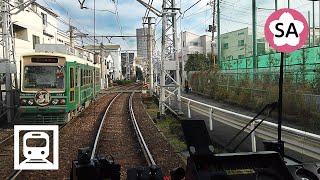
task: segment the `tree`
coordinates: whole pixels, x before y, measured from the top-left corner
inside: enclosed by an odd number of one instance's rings
[[[198,71],[206,69],[207,64],[208,66],[207,60],[205,56],[205,55],[197,53],[195,54],[190,54],[187,61],[185,65],[185,71],[189,72],[190,71]]]
[[[138,67],[136,67],[136,79],[141,80],[143,80],[143,74],[142,70]]]

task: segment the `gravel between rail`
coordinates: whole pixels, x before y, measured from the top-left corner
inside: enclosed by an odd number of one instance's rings
[[[140,94],[136,93],[133,98],[133,107],[136,119],[142,134],[151,153],[156,162],[157,166],[160,166],[165,176],[169,176],[172,169],[179,167],[184,167],[185,165],[181,159],[178,154],[161,134],[156,127],[153,121],[149,117],[147,113],[144,109],[141,103],[141,98]]]
[[[147,164],[145,160],[142,152],[140,149],[139,144],[137,139],[134,135],[134,130],[133,130],[131,121],[129,119],[128,104],[130,93],[121,94],[115,101],[109,111],[103,128],[101,134],[99,145],[97,151],[97,155],[108,156],[106,155],[111,155],[117,164],[121,164],[121,179],[125,179],[127,169],[130,168],[140,166],[146,166]]]

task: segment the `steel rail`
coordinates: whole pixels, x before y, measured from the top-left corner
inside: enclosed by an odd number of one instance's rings
[[[140,145],[145,156],[149,166],[153,165],[157,165],[156,164],[154,160],[146,143],[140,130],[134,114],[132,102],[133,96],[135,92],[134,92],[130,95],[129,102],[129,109],[132,122],[138,139]]]
[[[8,179],[13,180],[17,178],[23,170],[15,170],[12,174],[11,172],[11,176],[10,174]],[[74,119],[68,122],[69,123],[64,124],[59,127],[59,131],[60,131],[67,126],[67,125],[72,124],[72,123]],[[102,93],[99,94],[104,94],[97,99],[99,99],[107,95],[108,94]],[[114,100],[119,94],[113,98]],[[110,103],[107,109],[107,111],[109,107],[111,103]],[[50,136],[50,141],[52,138],[52,136]],[[132,86],[134,87],[136,84],[136,83]],[[104,117],[105,119],[105,114]],[[130,86],[129,88],[131,88]],[[100,130],[100,127],[99,128]]]
[[[103,126],[105,122],[106,116],[109,111],[109,110],[113,103],[117,98],[118,96],[122,94],[123,93],[120,93],[116,95],[112,100],[108,106],[101,121],[97,134],[95,140],[92,151],[91,155],[91,159],[93,159],[95,156],[96,151],[98,144],[100,136]]]
[[[13,180],[18,177],[23,170],[19,169],[21,170],[16,170],[10,175],[8,179]],[[68,122],[69,123],[64,124],[59,127],[59,132],[64,128],[68,126],[66,125],[72,124],[74,121],[74,119]],[[49,138],[49,142],[52,140],[53,136],[53,134],[50,134]],[[42,146],[46,143],[45,141],[41,143],[40,146]]]
[[[0,145],[3,144],[10,139],[13,138],[14,134],[11,135],[7,137],[3,140],[0,142]]]
[[[10,174],[8,179],[13,180],[17,178],[23,170],[15,170],[12,174],[11,172],[11,176]],[[59,132],[68,125],[71,124],[73,123],[71,122],[73,122],[75,118],[73,119],[67,123],[60,126],[59,128]],[[107,95],[108,94],[104,94],[97,99],[99,99]],[[50,135],[50,142],[52,139],[52,135]]]

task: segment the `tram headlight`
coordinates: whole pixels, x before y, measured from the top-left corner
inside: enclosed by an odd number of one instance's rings
[[[23,99],[21,101],[21,105],[26,105],[27,104],[27,100]]]
[[[62,105],[65,104],[65,100],[63,99],[61,99],[60,101],[60,105],[61,103]]]
[[[34,104],[34,100],[33,99],[29,99],[28,102],[29,105],[33,105]]]
[[[54,99],[52,102],[52,104],[56,105],[57,103],[58,105],[59,100],[58,99]]]

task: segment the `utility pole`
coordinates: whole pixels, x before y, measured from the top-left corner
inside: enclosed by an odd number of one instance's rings
[[[310,11],[308,11],[308,27],[309,25],[308,29],[309,33],[308,34],[309,37],[308,38],[309,47],[311,47],[311,41],[310,36],[311,38],[310,33]]]
[[[126,80],[130,80],[130,64],[129,57],[129,53],[127,50],[126,55]]]
[[[152,27],[151,19],[152,21],[152,17],[148,17],[148,28],[147,45],[147,56],[150,64],[149,65],[149,74],[150,72],[149,79],[149,86],[150,94],[154,93],[153,92],[154,87],[153,86],[153,67],[152,50],[152,43],[153,35],[151,25]]]
[[[103,42],[101,42],[100,45],[100,54],[101,58],[100,65],[100,69],[101,85],[101,89],[104,88],[105,88],[106,76],[105,76],[107,73],[106,66],[107,66],[105,58],[105,55]]]
[[[313,14],[313,41],[312,42],[314,43],[312,44],[314,48],[315,44],[315,1],[312,2]]]
[[[214,40],[215,24],[215,10],[216,0],[213,0],[213,4],[211,4],[213,9],[213,14],[212,12],[213,17],[212,26],[211,33],[212,31],[211,47],[211,53],[213,57],[214,68],[215,66],[216,61],[215,63],[214,47]]]
[[[69,25],[69,35],[70,43],[70,47],[74,47],[73,40],[74,35],[74,31],[76,28],[76,27]]]
[[[253,38],[253,64],[254,72],[255,74],[258,66],[257,63],[257,51],[256,34],[256,0],[252,0],[252,22]]]
[[[217,21],[218,31],[218,53],[217,51],[218,57],[218,64],[221,63],[221,42],[220,31],[221,33],[220,28],[221,30],[220,25],[220,0],[218,0],[217,5],[217,14],[218,18],[217,16],[218,23]]]

